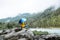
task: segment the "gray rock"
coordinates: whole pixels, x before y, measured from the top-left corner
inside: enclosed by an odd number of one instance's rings
[[[38,39],[40,40],[44,40],[46,39],[40,38]]]
[[[17,39],[20,40],[28,40],[25,38],[20,38],[22,39]]]
[[[2,36],[0,36],[0,40],[4,40],[4,37]]]

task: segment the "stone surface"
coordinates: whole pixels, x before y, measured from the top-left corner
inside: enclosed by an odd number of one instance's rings
[[[20,38],[22,39],[17,39],[20,40],[28,40],[25,38]]]
[[[3,31],[3,33],[8,32],[7,34],[2,34],[2,31],[0,31],[1,35],[0,33],[0,40],[60,40],[60,35],[53,34],[43,35],[45,34],[41,35],[34,35],[32,31],[30,30],[23,29],[23,30],[15,32],[14,29],[10,31],[10,30],[5,31],[7,30]]]

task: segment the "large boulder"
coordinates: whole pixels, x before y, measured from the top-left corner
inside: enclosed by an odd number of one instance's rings
[[[4,37],[2,36],[0,36],[0,40],[4,40]]]

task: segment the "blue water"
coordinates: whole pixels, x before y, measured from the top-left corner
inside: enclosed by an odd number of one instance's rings
[[[30,28],[31,31],[37,30],[38,31],[47,31],[49,33],[59,34],[60,36],[60,28]]]

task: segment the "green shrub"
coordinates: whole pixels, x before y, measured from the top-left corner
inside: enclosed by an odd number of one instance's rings
[[[32,32],[36,35],[43,35],[41,34],[47,35],[49,33],[47,32],[38,31],[34,31]]]

